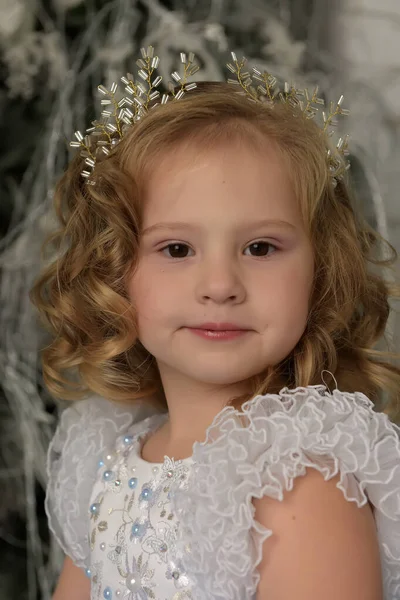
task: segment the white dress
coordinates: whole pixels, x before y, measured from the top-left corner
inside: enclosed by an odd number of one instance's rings
[[[75,403],[63,413],[48,453],[48,483],[46,506],[50,528],[65,552],[91,579],[91,599],[164,600],[187,598],[198,600],[255,600],[259,578],[257,566],[261,562],[263,542],[274,533],[253,519],[255,510],[250,498],[267,495],[279,500],[292,488],[296,477],[304,475],[308,466],[319,470],[326,480],[340,474],[339,486],[345,498],[361,507],[369,500],[373,506],[380,550],[385,600],[400,600],[400,428],[391,422],[385,414],[375,412],[372,402],[362,393],[329,392],[324,385],[293,389],[283,388],[279,393],[255,397],[244,404],[241,411],[226,406],[207,429],[205,442],[193,444],[193,455],[181,461],[166,456],[163,463],[150,463],[141,459],[141,448],[147,435],[156,430],[169,416],[145,405],[132,407],[119,406],[98,397]]]

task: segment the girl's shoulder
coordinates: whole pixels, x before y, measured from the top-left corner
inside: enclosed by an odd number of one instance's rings
[[[386,414],[376,412],[372,401],[361,392],[350,393],[334,390],[331,394],[324,385],[293,388],[283,388],[280,393],[257,396],[245,403],[240,411],[228,406],[218,414],[209,428],[204,443],[195,443],[193,455],[194,462],[187,491],[176,490],[173,501],[186,535],[178,543],[186,569],[192,573],[201,589],[207,590],[205,598],[250,598],[254,596],[259,579],[256,568],[262,559],[263,543],[274,532],[255,521],[252,499],[268,496],[281,502],[292,488],[296,477],[304,475],[309,467],[318,470],[326,480],[339,476],[338,486],[347,501],[355,502],[360,507],[369,502],[373,505],[381,552],[386,598],[400,597],[400,443],[400,428],[389,420]],[[242,565],[233,574],[230,565]]]
[[[88,568],[89,548],[85,533],[88,528],[88,510],[91,494],[101,458],[114,447],[118,439],[128,431],[130,435],[139,434],[152,426],[163,413],[157,412],[150,404],[143,402],[133,405],[120,405],[107,400],[100,396],[94,395],[87,399],[75,402],[61,413],[58,425],[48,450],[47,461],[47,471],[48,479],[45,506],[50,529],[65,553],[72,558],[75,564],[83,568]]]

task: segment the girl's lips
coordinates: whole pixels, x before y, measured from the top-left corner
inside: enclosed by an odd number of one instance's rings
[[[228,340],[235,339],[244,335],[249,332],[246,330],[231,330],[221,331],[203,329],[195,328],[187,328],[192,332],[197,335],[206,339],[213,340]]]
[[[188,327],[195,329],[199,329],[219,331],[231,331],[242,330],[246,331],[250,329],[246,324],[246,326],[242,326],[237,323],[227,322],[205,322],[203,323],[199,323]]]

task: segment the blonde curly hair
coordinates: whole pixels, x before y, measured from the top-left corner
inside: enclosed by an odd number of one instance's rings
[[[53,336],[51,342],[42,352],[44,382],[55,397],[78,399],[92,392],[118,402],[148,401],[163,410],[167,407],[156,362],[138,340],[135,309],[129,299],[126,284],[137,265],[142,221],[142,204],[148,179],[158,160],[184,142],[211,146],[237,138],[256,144],[262,152],[261,136],[275,141],[285,160],[289,161],[292,181],[314,250],[315,274],[308,319],[303,335],[291,353],[280,364],[267,366],[264,372],[252,378],[250,394],[231,399],[230,404],[238,408],[247,400],[258,394],[276,393],[285,386],[292,387],[320,384],[324,368],[334,374],[339,390],[363,392],[396,423],[399,419],[400,368],[388,360],[400,358],[400,354],[377,349],[376,344],[382,341],[390,311],[389,298],[400,298],[399,286],[384,281],[382,267],[391,267],[397,259],[396,249],[369,225],[362,216],[348,182],[342,180],[334,187],[327,167],[326,140],[315,123],[294,114],[286,105],[269,106],[252,102],[236,93],[226,83],[203,83],[180,100],[157,107],[131,128],[109,156],[99,159],[95,167],[96,185],[86,185],[81,175],[84,165],[80,155],[74,158],[58,183],[55,193],[55,208],[61,227],[45,241],[44,248],[53,251],[53,260],[45,267],[33,286],[30,297]],[[384,245],[389,249],[389,257],[382,258]]]

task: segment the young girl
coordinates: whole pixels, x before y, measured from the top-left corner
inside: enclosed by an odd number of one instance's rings
[[[64,411],[49,451],[47,506],[49,524],[67,557],[53,600],[125,599],[278,600],[400,600],[400,428],[395,424],[399,411],[400,369],[383,360],[386,354],[373,348],[383,335],[389,312],[388,295],[397,295],[368,264],[392,265],[377,258],[379,236],[356,214],[344,176],[346,143],[331,147],[328,125],[342,112],[341,102],[325,115],[325,125],[318,126],[314,108],[321,102],[287,86],[280,95],[275,95],[276,80],[255,70],[252,79],[233,55],[237,88],[228,83],[186,84],[186,76],[194,72],[193,57],[182,56],[185,77],[172,74],[178,85],[159,101],[153,71],[159,62],[150,48],[138,62],[146,87],[129,76],[122,79],[129,94],[118,101],[114,84],[110,91],[100,86],[106,111],[84,138],[78,131],[76,144],[82,148],[60,181],[55,196],[62,229],[51,239],[58,242],[58,255],[36,283],[31,295],[55,337],[43,354],[44,381],[55,396],[80,400]],[[324,370],[334,375],[332,392],[325,384]]]

